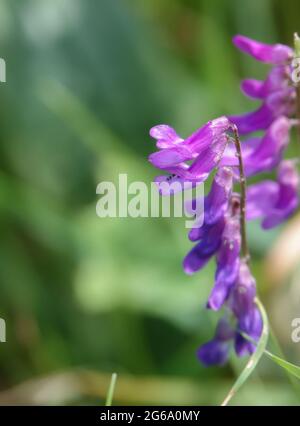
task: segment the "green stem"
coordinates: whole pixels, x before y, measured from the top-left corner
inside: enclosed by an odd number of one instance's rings
[[[111,406],[112,404],[115,387],[117,378],[117,373],[113,373],[111,377],[111,379],[109,387],[107,394],[105,406]]]
[[[297,120],[300,120],[300,86],[299,82],[295,82],[296,96],[296,116]],[[297,33],[294,33],[294,58],[300,58],[300,39]],[[297,128],[297,134],[298,142],[300,145],[300,126],[298,123]]]
[[[236,125],[232,124],[231,128],[233,132],[237,158],[239,163],[240,187],[240,217],[241,239],[241,244],[242,254],[244,259],[248,264],[250,257],[247,240],[246,227],[246,180],[242,156],[241,145],[238,130]]]

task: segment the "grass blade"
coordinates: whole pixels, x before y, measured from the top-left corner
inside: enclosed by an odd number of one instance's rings
[[[105,406],[111,406],[112,404],[114,392],[115,387],[117,378],[117,373],[113,373],[111,377],[111,379],[109,387],[107,394]]]
[[[256,367],[260,359],[265,351],[268,339],[269,333],[268,319],[264,308],[261,302],[256,298],[256,303],[260,311],[262,318],[263,324],[263,328],[261,337],[257,345],[257,348],[248,361],[245,367],[237,379],[233,386],[224,400],[220,406],[226,406],[232,398],[246,381]]]
[[[265,353],[266,355],[278,365],[285,369],[286,370],[292,375],[300,379],[300,367],[285,360],[277,356],[266,350]]]

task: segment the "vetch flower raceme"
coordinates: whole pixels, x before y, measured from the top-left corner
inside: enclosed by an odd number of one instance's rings
[[[223,308],[226,314],[218,323],[214,338],[200,347],[197,353],[199,360],[205,365],[223,365],[227,361],[232,343],[238,356],[251,355],[255,350],[255,344],[260,338],[263,326],[260,312],[256,304],[256,283],[249,267],[249,256],[246,238],[245,220],[261,219],[264,230],[278,225],[287,219],[296,209],[299,203],[299,177],[295,161],[284,159],[290,136],[290,128],[295,125],[300,126],[299,119],[295,120],[297,91],[291,81],[291,63],[293,56],[293,50],[287,46],[279,44],[269,45],[255,41],[243,36],[237,36],[232,40],[238,48],[258,60],[273,65],[265,81],[247,79],[242,82],[241,88],[245,95],[262,101],[262,105],[254,112],[211,120],[186,139],[181,138],[172,128],[166,125],[155,126],[150,131],[150,135],[156,139],[159,151],[150,155],[149,160],[156,167],[170,174],[156,177],[156,182],[180,183],[179,190],[186,189],[206,180],[211,173],[215,172],[211,188],[204,201],[204,221],[201,227],[196,225],[189,232],[189,240],[195,244],[183,261],[184,271],[188,274],[193,274],[201,269],[214,257],[216,262],[215,280],[207,302],[207,308],[216,311]],[[277,181],[267,180],[250,185],[247,190],[245,179],[263,172],[270,172],[277,168]],[[263,131],[264,135],[252,136],[241,142],[238,134],[247,135],[257,131]],[[164,195],[169,195],[176,191],[166,188],[159,191]],[[234,185],[240,183],[240,192],[236,193]]]

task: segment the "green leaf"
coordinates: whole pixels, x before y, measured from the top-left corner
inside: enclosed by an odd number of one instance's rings
[[[257,345],[257,349],[250,358],[247,363],[244,369],[241,373],[233,386],[224,400],[221,405],[226,406],[232,398],[246,381],[254,370],[265,351],[268,339],[269,334],[269,330],[268,319],[264,308],[261,302],[256,298],[256,303],[260,311],[262,316],[263,326],[262,334],[260,339]]]
[[[289,362],[277,356],[266,350],[265,353],[268,357],[281,367],[288,371],[291,374],[299,379],[300,379],[300,367]]]

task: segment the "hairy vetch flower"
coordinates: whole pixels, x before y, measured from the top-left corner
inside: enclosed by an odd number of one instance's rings
[[[240,134],[242,135],[260,130],[267,129],[276,118],[283,115],[290,117],[295,113],[296,105],[296,89],[291,83],[291,61],[293,57],[293,50],[289,47],[281,44],[269,45],[261,43],[241,35],[238,35],[233,38],[233,42],[239,49],[260,61],[274,65],[267,77],[265,81],[261,81],[253,79],[247,79],[242,82],[241,87],[242,91],[249,97],[262,100],[262,105],[255,111],[240,115],[234,115],[230,116],[230,120],[237,125]]]
[[[159,150],[149,156],[149,160],[155,167],[168,172],[172,176],[160,176],[156,178],[156,182],[168,181],[170,184],[174,181],[183,182],[187,180],[194,181],[198,183],[202,182],[207,179],[210,173],[217,165],[221,158],[226,146],[227,140],[226,132],[230,126],[229,119],[223,116],[214,120],[210,121],[187,138],[185,139],[180,138],[172,128],[166,125],[160,125],[153,127],[150,131],[150,135],[157,140],[157,146]]]
[[[247,194],[247,220],[262,219],[262,228],[267,229],[273,228],[287,219],[295,210],[299,204],[299,198],[298,194],[299,186],[299,176],[293,160],[285,160],[280,163],[278,170],[277,182],[269,180],[263,181],[248,187]]]
[[[252,176],[262,172],[270,171],[276,167],[282,159],[285,148],[288,146],[289,140],[289,131],[293,122],[284,116],[280,116],[275,120],[273,122],[262,137],[257,137],[246,140],[242,143],[242,154],[245,172],[246,176]],[[238,166],[238,160],[234,154],[235,152],[235,147],[230,144],[226,149],[223,157],[221,161],[221,165],[225,165]]]

